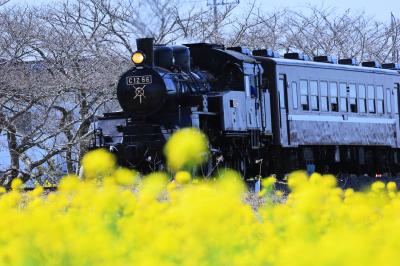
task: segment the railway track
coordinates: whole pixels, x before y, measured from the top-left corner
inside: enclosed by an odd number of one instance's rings
[[[395,182],[399,188],[400,186],[400,176],[380,177],[367,176],[363,175],[361,176],[345,174],[337,175],[337,186],[342,189],[346,189],[351,188],[356,191],[360,191],[368,188],[375,182],[380,181],[386,183],[391,182]],[[288,193],[289,191],[286,180],[278,180],[275,185],[275,189]],[[245,180],[248,186],[250,191],[254,191],[256,186],[256,179],[251,180]],[[46,193],[57,191],[57,185],[48,187],[44,186],[43,188]],[[36,187],[24,187],[23,190],[27,192],[32,190]]]
[[[400,176],[395,176],[379,177],[360,175],[362,176],[345,174],[341,174],[336,176],[337,180],[337,187],[338,187],[344,190],[350,188],[354,189],[356,191],[361,191],[368,188],[375,182],[380,181],[384,183],[392,182],[396,183],[399,188],[400,186]],[[275,189],[283,191],[286,193],[290,192],[285,180],[278,180],[275,185]],[[256,180],[251,180],[247,182],[249,188],[254,191],[256,186]]]

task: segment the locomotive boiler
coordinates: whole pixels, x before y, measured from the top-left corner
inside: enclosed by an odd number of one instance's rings
[[[282,57],[276,52],[266,49],[252,51],[244,47],[226,47],[217,44],[201,43],[168,46],[154,44],[152,38],[137,39],[137,51],[132,55],[133,67],[120,76],[117,88],[117,97],[122,110],[104,114],[98,118],[92,148],[105,147],[117,155],[119,164],[137,169],[144,172],[163,169],[164,163],[162,148],[169,136],[179,128],[198,127],[209,137],[211,155],[208,162],[201,169],[206,177],[219,167],[230,167],[239,171],[246,177],[276,173],[281,176],[296,169],[307,169],[333,173],[344,172],[361,174],[398,173],[400,139],[399,111],[400,69],[398,63],[380,65],[375,62],[365,62],[360,65],[353,59],[336,59],[330,56],[319,56],[311,60],[300,53],[287,53]]]

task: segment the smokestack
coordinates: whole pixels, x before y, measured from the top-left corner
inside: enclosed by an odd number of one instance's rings
[[[136,40],[137,45],[137,49],[145,54],[145,59],[144,64],[148,66],[153,67],[154,65],[154,38],[141,38]]]

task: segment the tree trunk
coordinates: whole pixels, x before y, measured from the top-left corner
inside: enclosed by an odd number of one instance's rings
[[[89,132],[91,120],[88,118],[89,114],[89,110],[88,103],[86,99],[86,93],[82,92],[81,94],[82,100],[81,98],[80,109],[80,114],[82,121],[81,125],[80,125],[78,133],[79,145],[79,161],[80,161],[87,150],[87,142],[85,138],[85,135]]]
[[[73,163],[72,146],[68,145],[66,149],[66,158],[67,170],[68,174],[72,174],[76,171],[74,171]]]
[[[20,164],[19,159],[20,159],[20,155],[17,149],[17,143],[16,128],[14,127],[8,127],[7,130],[7,137],[8,147],[10,158],[10,167],[9,169],[4,176],[4,178],[1,182],[1,185],[8,187],[11,183],[12,180],[18,176],[20,168]]]

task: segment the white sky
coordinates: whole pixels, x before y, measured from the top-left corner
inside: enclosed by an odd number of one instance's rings
[[[334,7],[338,9],[339,12],[349,8],[351,10],[355,12],[365,12],[367,15],[376,17],[379,21],[390,21],[390,13],[393,12],[396,18],[400,18],[400,0],[258,0],[266,10],[271,10],[282,7],[299,8],[303,8],[309,5],[322,5],[326,7]],[[11,0],[11,4],[19,4],[38,5],[42,3],[48,3],[57,2],[57,0]],[[188,5],[193,4],[202,5],[206,6],[207,0],[184,0]],[[243,7],[250,0],[240,0]],[[137,0],[140,1],[147,1],[145,0]],[[216,0],[221,1],[223,0]]]

